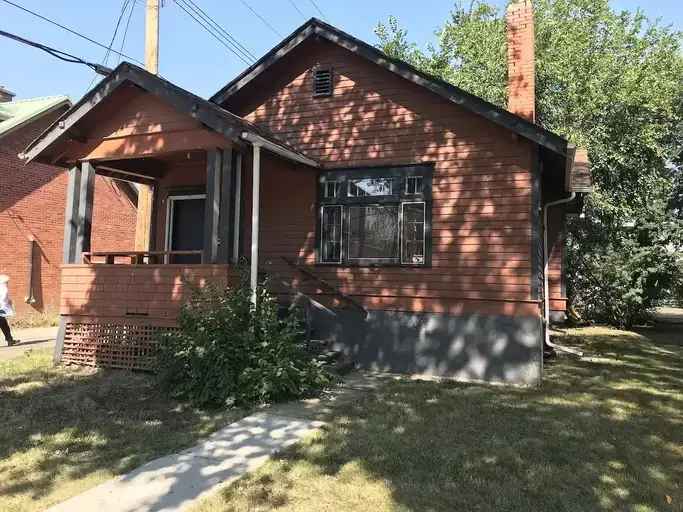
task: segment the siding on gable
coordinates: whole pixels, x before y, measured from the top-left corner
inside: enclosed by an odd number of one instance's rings
[[[354,268],[315,266],[314,272],[373,309],[458,313],[469,312],[520,315],[539,315],[539,303],[531,297],[531,191],[532,145],[486,120],[460,108],[328,42],[307,42],[265,74],[275,81],[255,83],[233,97],[225,107],[270,130],[330,168],[434,163],[433,200],[433,252],[431,268]],[[311,172],[273,158],[262,179],[261,261],[270,260],[279,271],[285,272],[277,257],[298,255],[301,263],[315,264],[315,179],[305,178]],[[312,68],[317,64],[333,67],[335,80],[334,94],[327,98],[312,98]],[[250,184],[245,189],[246,212],[250,212]],[[300,213],[297,219],[292,218],[295,207]]]

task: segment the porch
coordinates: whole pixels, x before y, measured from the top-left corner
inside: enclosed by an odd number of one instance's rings
[[[260,242],[265,237],[260,227],[261,193],[270,194],[279,185],[273,181],[282,167],[306,185],[305,205],[314,197],[318,164],[226,111],[130,64],[121,65],[26,149],[25,158],[68,168],[68,188],[65,214],[63,263],[61,270],[60,325],[54,359],[72,363],[149,370],[160,333],[175,328],[180,307],[190,296],[193,289],[211,283],[226,285],[234,276],[232,269],[239,260],[248,263],[251,288],[255,289],[259,278]],[[121,251],[100,253],[90,251],[95,175],[134,183],[139,195],[135,247],[121,247]],[[304,241],[298,240],[277,250],[280,255],[293,256]]]

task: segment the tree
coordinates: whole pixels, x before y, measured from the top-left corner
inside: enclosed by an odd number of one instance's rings
[[[683,118],[683,57],[681,53],[682,33],[647,19],[642,12],[613,11],[606,0],[535,0],[537,120],[546,128],[589,150],[595,188],[585,201],[585,216],[569,222],[568,277],[570,300],[590,318],[628,324],[641,317],[658,298],[670,292],[671,283],[681,278],[681,260],[672,249],[683,248],[682,234],[674,217],[680,210],[682,183],[681,154]],[[376,27],[380,48],[392,56],[407,60],[417,67],[500,106],[506,105],[506,48],[504,15],[498,8],[485,2],[474,2],[468,9],[457,3],[450,16],[436,33],[437,44],[421,49],[410,41],[407,32],[394,17]],[[641,305],[620,320],[611,314],[604,317],[595,303],[611,293],[621,293],[610,288],[601,269],[616,262],[629,270],[629,279],[624,280],[624,289],[641,297],[635,301],[618,296],[611,299]],[[655,279],[648,286],[640,286],[647,278],[632,249],[643,240],[642,230],[655,230],[648,238],[658,254],[673,254],[668,270],[671,279]],[[673,224],[670,237],[655,237],[658,226]],[[595,283],[604,293],[582,288],[587,283]]]

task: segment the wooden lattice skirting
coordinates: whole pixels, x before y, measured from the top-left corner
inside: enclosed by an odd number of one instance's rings
[[[153,370],[155,366],[157,349],[160,337],[165,333],[176,328],[165,325],[154,325],[107,321],[87,322],[76,322],[70,321],[66,323],[61,361],[65,364],[70,364],[140,370]]]

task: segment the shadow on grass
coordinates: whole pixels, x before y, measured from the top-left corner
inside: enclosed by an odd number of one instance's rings
[[[544,385],[540,390],[447,383],[397,381],[360,400],[341,407],[322,435],[292,448],[262,470],[229,488],[205,510],[266,510],[296,504],[296,510],[312,510],[331,497],[339,510],[367,510],[373,486],[380,482],[387,492],[383,502],[372,503],[373,510],[683,510],[683,345],[677,334],[648,331],[633,333],[597,328],[571,331],[561,343],[583,347],[588,357],[582,360],[563,357],[546,367]],[[358,482],[350,488],[343,485],[351,478]],[[367,501],[353,501],[366,493]]]
[[[241,411],[215,412],[201,411],[172,400],[158,389],[151,375],[112,370],[89,370],[52,367],[50,351],[31,353],[0,365],[0,510],[35,510],[83,490],[79,480],[96,477],[87,485],[92,485],[112,475],[128,471],[151,459],[175,451],[238,417]]]

